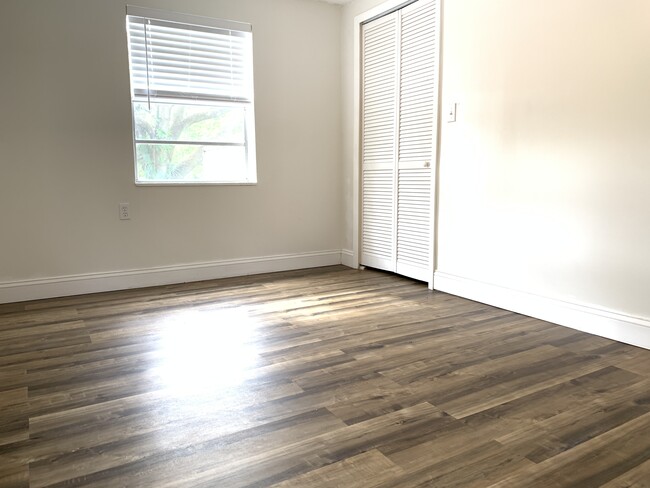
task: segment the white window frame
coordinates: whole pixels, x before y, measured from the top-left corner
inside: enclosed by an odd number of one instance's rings
[[[257,183],[255,136],[252,42],[252,29],[251,24],[128,5],[126,9],[126,24],[129,54],[129,70],[131,84],[132,130],[134,158],[135,185],[156,186],[183,185],[253,185]],[[150,52],[151,46],[147,40],[147,25],[168,25],[191,33],[216,32],[222,35],[243,38],[245,48],[243,57],[245,80],[233,83],[234,88],[230,91],[226,87],[222,90],[216,81],[207,83],[193,91],[191,82],[187,82],[188,89],[184,89],[182,81],[176,86],[156,86],[154,81],[150,82],[150,69],[153,69],[153,62],[147,57],[144,63],[146,67],[146,86],[141,75],[138,81],[136,72],[138,67],[142,71],[142,61],[136,67],[132,50],[132,43],[143,42],[131,40],[130,23],[143,23],[145,36],[144,45],[146,54]],[[160,139],[152,140],[136,138],[135,104],[143,102],[160,104],[165,103],[180,105],[206,105],[216,107],[234,107],[243,108],[245,116],[244,142],[229,142],[173,140]],[[245,176],[232,179],[204,179],[194,180],[172,179],[143,179],[138,176],[138,144],[190,145],[207,147],[212,146],[244,146],[246,155],[246,163]],[[188,80],[192,77],[188,69]]]

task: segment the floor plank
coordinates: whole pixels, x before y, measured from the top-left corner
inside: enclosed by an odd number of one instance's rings
[[[403,471],[377,450],[372,450],[323,467],[274,485],[273,488],[301,488],[313,486],[337,486],[349,488],[373,488],[388,479],[395,478]]]

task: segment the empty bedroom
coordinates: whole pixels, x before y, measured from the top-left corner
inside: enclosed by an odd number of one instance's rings
[[[0,0],[0,488],[73,487],[576,488],[650,488],[650,15],[648,0],[490,0]]]

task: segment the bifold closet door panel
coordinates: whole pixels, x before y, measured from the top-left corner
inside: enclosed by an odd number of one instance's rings
[[[432,190],[432,175],[435,155],[434,146],[436,137],[435,130],[437,77],[436,26],[437,19],[434,1],[421,0],[402,9],[400,19],[399,119],[398,142],[396,258],[396,272],[417,279],[427,281],[431,279],[433,242],[432,222],[433,204],[431,200]]]
[[[396,188],[395,167],[397,143],[395,135],[397,130],[398,64],[398,17],[396,12],[366,24],[362,28],[362,127],[361,182],[362,186],[361,241],[361,264],[395,272],[395,247],[396,235],[395,222]]]

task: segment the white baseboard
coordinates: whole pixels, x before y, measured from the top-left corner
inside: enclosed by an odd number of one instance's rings
[[[434,276],[434,289],[498,307],[603,337],[645,348],[650,350],[650,319],[635,317],[618,312],[557,299],[546,297],[457,276],[442,272],[436,272]]]
[[[341,264],[351,268],[356,268],[353,258],[353,251],[345,249],[344,248],[341,252]]]
[[[342,264],[342,254],[340,250],[326,251],[237,259],[150,268],[64,276],[8,282],[0,282],[0,303],[8,303],[39,299],[118,290],[206,280],[273,272]]]

